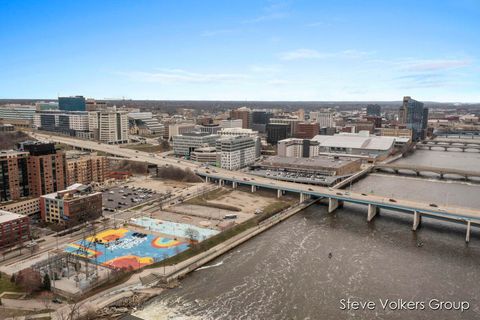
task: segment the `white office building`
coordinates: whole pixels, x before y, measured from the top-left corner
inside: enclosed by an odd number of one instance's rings
[[[219,139],[219,136],[201,132],[188,132],[183,134],[174,136],[172,137],[174,154],[177,156],[183,156],[189,158],[192,152],[197,148],[210,146],[211,147],[215,146],[215,142]]]
[[[243,124],[243,123],[242,119],[237,119],[233,120],[231,119],[229,120],[221,120],[220,123],[220,127],[225,128],[242,128]]]
[[[280,157],[290,157],[301,158],[303,157],[308,158],[315,157],[319,155],[319,143],[312,140],[303,139],[295,138],[287,138],[289,139],[280,140],[277,145],[277,155]]]
[[[334,114],[335,113],[329,110],[322,110],[324,111],[311,112],[310,115],[310,120],[314,121],[318,123],[319,123],[320,128],[328,128],[335,127]]]
[[[128,117],[126,112],[118,111],[114,108],[107,110],[102,110],[89,112],[89,126],[90,130],[99,141],[110,144],[117,144],[128,143]]]
[[[220,167],[225,169],[232,170],[237,170],[245,167],[254,163],[256,158],[255,141],[253,138],[242,136],[236,136],[232,137],[222,138],[216,141],[216,147],[217,155],[219,159]]]
[[[28,105],[8,104],[6,105],[0,106],[0,119],[9,120],[27,120],[31,122],[33,121],[34,115],[36,110],[35,106]]]

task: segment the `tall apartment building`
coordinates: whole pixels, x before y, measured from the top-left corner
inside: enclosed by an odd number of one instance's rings
[[[173,151],[176,156],[181,156],[190,157],[191,154],[196,148],[208,146],[215,146],[215,142],[220,137],[217,135],[213,135],[208,133],[196,132],[189,132],[181,135],[177,135],[172,137],[173,141]]]
[[[5,151],[0,151],[0,202],[20,199],[29,195],[28,164],[28,152],[21,152],[9,150]]]
[[[76,153],[67,153],[67,186],[77,183],[86,184],[93,182],[103,182],[107,179],[109,170],[109,163],[106,157],[93,154],[86,154],[80,155]]]
[[[31,141],[20,143],[20,150],[29,152],[27,163],[29,194],[34,197],[38,197],[45,194],[65,189],[66,185],[66,161],[64,151],[57,151],[53,143],[44,143]]]
[[[52,223],[63,224],[70,222],[76,224],[80,222],[91,220],[99,217],[102,212],[102,192],[94,192],[93,194],[89,188],[81,184],[74,184],[66,189],[56,192],[44,195],[40,197],[40,210],[42,220]]]
[[[82,96],[73,96],[69,97],[60,97],[58,98],[58,102],[59,110],[72,111],[86,111],[86,101],[84,97]]]
[[[234,137],[222,138],[216,141],[216,147],[217,155],[219,159],[220,167],[229,170],[236,170],[247,166],[254,163],[256,158],[255,155],[256,152],[255,147],[255,140],[252,138],[244,136],[236,136]]]
[[[250,128],[251,126],[251,112],[250,108],[243,107],[230,111],[230,118],[233,120],[238,120],[238,119],[242,120],[242,128]]]
[[[30,238],[30,228],[29,217],[22,215],[2,210],[0,210],[0,249],[10,247],[19,244],[27,242]]]
[[[92,111],[88,113],[89,117],[89,128],[93,133],[95,138],[104,143],[111,144],[119,144],[128,143],[128,134],[129,130],[127,113],[122,111],[117,111],[115,107],[111,109]]]
[[[412,140],[417,141],[424,139],[426,135],[426,131],[428,122],[428,108],[424,108],[424,104],[421,102],[415,100],[408,96],[405,96],[403,100],[403,105],[399,109],[399,122],[404,125],[408,128],[412,130]]]

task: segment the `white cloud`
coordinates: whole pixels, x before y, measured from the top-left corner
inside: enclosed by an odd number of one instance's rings
[[[312,59],[318,59],[325,58],[329,56],[329,54],[321,53],[319,51],[311,49],[296,49],[296,50],[285,52],[280,54],[280,59],[282,60],[289,61],[293,60]]]
[[[433,71],[453,69],[469,66],[472,62],[470,60],[462,59],[434,59],[432,60],[420,60],[403,62],[403,69],[411,71]]]
[[[318,59],[333,58],[335,57],[345,59],[356,59],[365,57],[374,54],[373,52],[360,51],[355,49],[349,49],[338,52],[320,52],[316,50],[312,49],[307,49],[303,48],[291,51],[285,52],[280,54],[280,59],[288,61],[292,60],[313,59]]]
[[[166,70],[161,70],[157,72],[145,72],[141,71],[125,72],[118,73],[124,75],[135,81],[152,82],[156,82],[164,84],[185,83],[201,83],[224,82],[233,82],[246,79],[249,77],[243,74],[227,73],[199,73],[191,72],[179,69],[168,69]]]

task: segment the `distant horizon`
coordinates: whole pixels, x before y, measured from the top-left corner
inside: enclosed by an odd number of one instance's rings
[[[228,100],[214,99],[210,100],[200,99],[153,99],[131,98],[99,98],[83,96],[85,99],[93,99],[97,101],[148,101],[153,102],[157,101],[186,102],[222,102],[245,103],[253,103],[258,102],[267,103],[269,102],[274,103],[278,102],[293,103],[400,103],[404,100],[332,100]],[[423,103],[453,104],[480,104],[480,101],[476,102],[454,101],[439,101],[419,100],[412,96],[410,96],[414,99]],[[0,101],[18,100],[47,101],[58,100],[58,97],[56,98],[0,98]],[[67,96],[58,96],[60,97],[69,97]],[[76,96],[82,96],[80,94]]]

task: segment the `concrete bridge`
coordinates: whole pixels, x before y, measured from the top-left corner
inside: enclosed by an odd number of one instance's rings
[[[451,145],[431,144],[417,144],[416,147],[418,149],[424,149],[433,150],[444,149],[438,151],[447,151],[450,149],[460,150],[464,152],[468,150],[473,151],[480,152],[480,145]]]
[[[393,172],[397,174],[401,171],[407,171],[414,172],[418,176],[422,175],[422,173],[434,173],[438,174],[439,178],[443,179],[445,175],[453,175],[463,177],[466,181],[473,177],[480,178],[480,172],[476,171],[461,170],[435,167],[423,166],[403,164],[402,165],[394,164],[378,164],[371,169],[374,171],[382,171]]]
[[[438,219],[466,223],[466,236],[465,241],[470,242],[471,224],[480,225],[480,210],[476,209],[448,206],[448,207],[408,200],[396,199],[362,193],[355,193],[343,190],[285,182],[273,181],[269,179],[251,178],[238,178],[234,176],[214,173],[201,172],[197,170],[197,175],[204,177],[206,182],[213,182],[223,186],[227,184],[235,188],[241,185],[248,186],[253,193],[259,188],[271,189],[277,191],[277,197],[281,197],[285,192],[298,193],[302,202],[312,197],[328,199],[328,213],[334,212],[338,208],[342,206],[345,202],[364,205],[367,207],[367,221],[372,221],[382,208],[411,214],[413,219],[412,224],[412,230],[417,230],[421,223],[421,217],[426,216]]]
[[[299,193],[300,203],[311,197],[328,199],[328,212],[332,212],[345,202],[364,205],[368,208],[367,221],[372,221],[381,208],[403,212],[411,214],[413,218],[412,230],[417,230],[421,223],[421,217],[425,216],[459,222],[466,224],[466,241],[470,242],[471,224],[480,225],[480,209],[467,208],[450,206],[441,206],[409,200],[393,199],[381,196],[358,193],[312,185],[300,184],[291,182],[275,180],[264,177],[255,176],[242,171],[231,171],[219,168],[211,169],[201,168],[194,162],[160,156],[152,156],[145,152],[122,148],[116,145],[108,145],[86,140],[80,140],[69,137],[50,136],[41,134],[34,135],[42,140],[51,140],[86,149],[101,151],[112,155],[162,166],[170,165],[192,170],[199,176],[204,178],[206,182],[216,182],[222,185],[228,184],[235,188],[241,185],[247,185],[253,193],[259,188],[277,190],[277,196],[281,197],[284,192]]]
[[[422,144],[431,145],[449,145],[468,146],[480,146],[480,139],[478,140],[463,140],[443,139],[437,139],[433,140],[426,140],[422,141]]]

